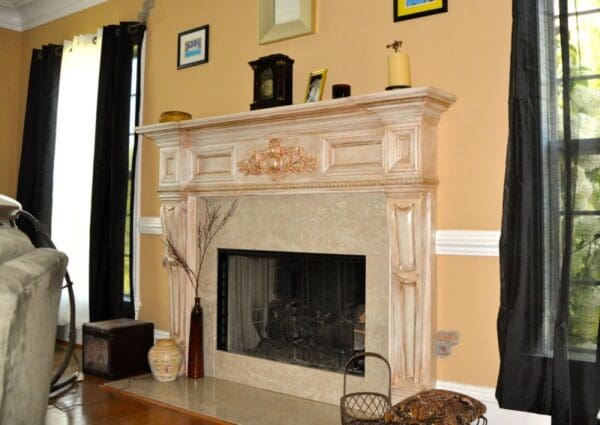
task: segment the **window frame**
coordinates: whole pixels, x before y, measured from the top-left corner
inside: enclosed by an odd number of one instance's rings
[[[543,47],[540,55],[541,83],[542,91],[541,116],[543,117],[541,139],[543,155],[544,227],[544,324],[542,332],[538,337],[537,345],[544,356],[552,357],[552,342],[554,331],[554,319],[549,312],[554,311],[551,307],[559,301],[557,288],[560,284],[561,262],[556,260],[556,248],[563,245],[563,226],[561,222],[566,212],[560,209],[562,185],[554,183],[563,181],[561,174],[562,168],[561,158],[568,158],[567,163],[572,163],[574,151],[576,159],[586,156],[600,154],[600,136],[591,138],[573,138],[569,133],[565,134],[563,120],[568,119],[572,123],[572,109],[569,103],[569,109],[565,112],[560,104],[562,91],[561,87],[564,81],[568,81],[570,89],[576,81],[600,81],[600,74],[595,73],[571,75],[572,63],[569,63],[569,68],[566,76],[557,70],[556,51],[556,22],[559,18],[555,11],[552,0],[540,0],[542,14],[539,34]],[[576,361],[595,362],[598,348],[590,349],[569,346],[569,358]],[[569,282],[569,305],[571,301],[573,285],[583,285],[600,286],[600,282],[593,279],[578,280],[571,278]],[[573,224],[578,216],[597,216],[600,220],[600,208],[589,210],[572,210]],[[578,12],[568,13],[568,17],[596,14],[600,18],[600,8]],[[573,148],[564,153],[565,144]],[[576,252],[573,247],[570,255]],[[573,316],[569,312],[569,320]]]

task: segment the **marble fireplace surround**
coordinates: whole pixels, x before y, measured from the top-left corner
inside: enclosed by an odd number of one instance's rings
[[[378,352],[390,360],[392,371],[392,391],[395,401],[435,384],[435,257],[433,253],[436,185],[436,132],[441,116],[455,100],[453,96],[435,88],[420,87],[235,114],[139,127],[136,132],[154,141],[160,149],[159,189],[163,234],[170,233],[192,261],[196,259],[194,233],[197,221],[202,217],[205,199],[226,206],[234,199],[239,199],[238,211],[214,241],[203,268],[201,293],[204,318],[205,372],[209,376],[337,405],[342,394],[342,374],[270,361],[216,350],[217,248],[366,255],[366,350]],[[170,333],[182,346],[186,345],[189,314],[194,301],[191,286],[180,269],[170,269]],[[365,378],[352,377],[348,384],[351,391],[382,390],[386,370],[375,360],[368,360]]]

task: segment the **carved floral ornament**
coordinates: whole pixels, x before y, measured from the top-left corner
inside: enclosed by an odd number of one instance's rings
[[[237,163],[238,170],[246,175],[253,175],[257,176],[263,174],[270,175],[274,181],[290,173],[298,174],[311,171],[317,168],[317,160],[315,156],[308,154],[300,147],[286,147],[282,145],[282,140],[278,138],[270,139],[268,149],[261,151],[254,151],[248,158]]]

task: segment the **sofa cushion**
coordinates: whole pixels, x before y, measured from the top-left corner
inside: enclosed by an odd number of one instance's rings
[[[44,423],[50,382],[59,303],[63,278],[67,261],[66,255],[56,250],[44,248],[45,249],[32,249],[22,255],[0,264],[0,425],[40,425]],[[19,235],[13,235],[21,247],[9,251],[14,254],[25,245]],[[4,240],[0,246],[12,244]]]
[[[20,230],[10,227],[0,225],[0,264],[4,263],[20,256],[29,251],[33,250],[34,247],[26,234],[22,233]]]

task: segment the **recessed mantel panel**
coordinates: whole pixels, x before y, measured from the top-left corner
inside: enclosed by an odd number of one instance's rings
[[[436,89],[424,87],[399,90],[298,105],[139,127],[138,133],[155,140],[161,152],[160,191],[163,197],[178,190],[197,192],[228,191],[255,193],[264,190],[303,190],[308,187],[335,191],[355,187],[365,191],[387,187],[401,187],[407,185],[436,185],[435,160],[436,127],[441,115],[456,100],[453,96]],[[270,158],[251,175],[239,168],[240,161],[253,159],[256,155]],[[279,161],[300,160],[291,169],[277,169]],[[269,151],[269,142],[278,139],[285,152]],[[313,158],[316,166],[306,166],[305,160]],[[169,162],[177,157],[176,167]]]

